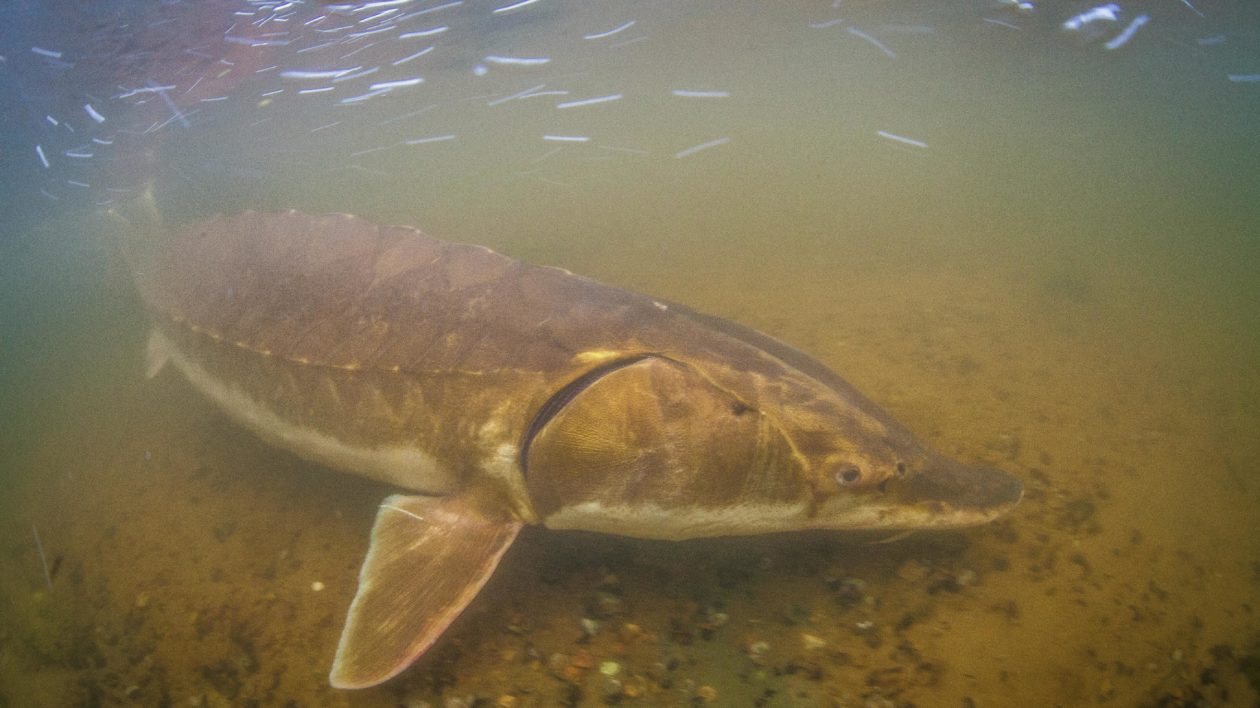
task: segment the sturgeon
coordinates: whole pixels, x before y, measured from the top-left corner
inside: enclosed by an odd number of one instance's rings
[[[527,265],[480,246],[444,242],[407,227],[378,225],[346,214],[310,215],[291,211],[220,216],[174,230],[132,260],[136,284],[154,324],[147,349],[151,376],[168,363],[234,420],[269,442],[311,461],[400,487],[380,505],[329,678],[335,688],[365,688],[393,678],[426,652],[482,587],[525,524],[672,540],[814,529],[907,530],[963,527],[990,521],[1019,503],[1022,483],[1002,471],[958,463],[936,453],[820,362],[762,333],[670,302],[607,286],[558,268]]]

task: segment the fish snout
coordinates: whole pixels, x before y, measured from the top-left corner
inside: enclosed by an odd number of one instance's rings
[[[982,523],[1010,510],[1022,499],[1023,485],[1019,479],[1004,471],[994,468],[964,464],[944,457],[935,456],[918,470],[888,481],[882,492],[895,500],[897,505],[920,508],[935,516],[946,526]]]

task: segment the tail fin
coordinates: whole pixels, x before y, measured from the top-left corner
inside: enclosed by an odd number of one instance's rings
[[[113,206],[107,210],[105,216],[109,224],[108,237],[111,241],[110,247],[118,252],[134,276],[141,272],[150,254],[164,233],[163,222],[155,199],[152,184],[146,186],[139,196],[130,202]]]

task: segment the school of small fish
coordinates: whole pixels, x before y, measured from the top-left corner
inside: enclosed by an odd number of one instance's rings
[[[737,103],[756,99],[712,79],[700,61],[686,85],[616,85],[616,72],[594,73],[588,67],[616,65],[620,51],[650,43],[660,23],[632,4],[588,3],[580,7],[556,0],[531,0],[484,4],[454,0],[388,0],[333,4],[272,0],[232,0],[222,3],[162,3],[162,10],[142,14],[145,27],[121,27],[117,30],[177,34],[185,22],[180,13],[199,12],[200,27],[220,27],[216,35],[188,37],[181,52],[149,55],[144,63],[129,55],[93,56],[91,43],[54,44],[57,35],[28,37],[25,49],[3,48],[0,70],[66,76],[102,61],[121,65],[108,82],[82,89],[77,107],[44,115],[28,157],[40,172],[39,191],[51,201],[82,195],[101,205],[136,189],[147,173],[132,156],[159,140],[180,140],[170,133],[215,122],[220,111],[259,112],[258,124],[278,120],[317,139],[346,130],[359,131],[369,141],[376,126],[414,125],[414,132],[397,140],[347,149],[341,157],[351,169],[372,170],[358,159],[391,155],[400,149],[466,142],[467,124],[510,125],[514,116],[504,106],[548,101],[556,113],[554,126],[535,133],[540,151],[566,147],[671,159],[701,158],[740,146],[723,115]],[[819,3],[818,18],[798,28],[801,33],[822,32],[867,60],[901,61],[916,36],[933,34],[932,25],[860,26],[846,18],[841,0]],[[706,117],[711,133],[670,136],[672,152],[652,151],[609,129],[619,111],[652,109],[669,101],[691,101]],[[1104,3],[1053,20],[1058,33],[1110,51],[1121,50],[1150,33],[1151,16],[1117,3]],[[1017,31],[1044,26],[1051,11],[1030,0],[1000,0],[973,23]],[[901,133],[894,124],[874,131],[873,139],[903,150],[927,151],[931,136]],[[463,95],[461,120],[438,120],[436,109],[456,101],[451,95]],[[1255,72],[1241,71],[1223,77],[1234,83],[1260,83]],[[390,115],[354,111],[386,101]],[[1225,44],[1224,34],[1199,38],[1204,47]],[[443,91],[456,79],[469,82],[461,92]],[[1185,11],[1204,16],[1189,0],[1180,0]],[[147,76],[122,70],[144,65]],[[475,116],[472,105],[489,110]]]

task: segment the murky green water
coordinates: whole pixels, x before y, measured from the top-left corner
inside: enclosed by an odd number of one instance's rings
[[[0,562],[0,705],[693,705],[1254,705],[1257,700],[1260,464],[1260,228],[1257,12],[1242,4],[1125,4],[1092,41],[1059,25],[1091,6],[1047,3],[1029,11],[980,3],[540,3],[498,14],[504,3],[469,2],[406,18],[439,3],[401,3],[357,11],[274,3],[122,8],[90,27],[29,21],[5,38],[3,71],[37,124],[5,137],[11,220],[0,245],[3,532]],[[378,503],[391,489],[302,463],[236,429],[174,373],[142,378],[146,323],[103,213],[127,205],[150,183],[170,224],[241,209],[344,211],[553,265],[750,324],[820,358],[945,454],[1006,469],[1025,481],[1026,499],[1007,519],[983,528],[897,540],[818,534],[671,544],[531,529],[524,534],[481,595],[432,652],[391,683],[357,693],[329,689],[326,677]],[[340,81],[294,73],[372,69],[376,73]],[[61,52],[76,68],[55,68],[31,47]],[[1123,45],[1107,49],[1141,12],[1151,15]],[[106,44],[124,18],[134,44]],[[66,156],[97,136],[92,158]]]

